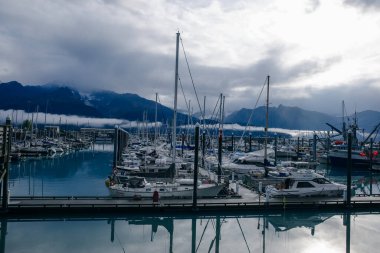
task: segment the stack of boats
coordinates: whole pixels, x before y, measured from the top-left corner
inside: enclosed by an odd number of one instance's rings
[[[45,138],[40,139],[35,139],[27,141],[13,141],[11,149],[11,160],[15,161],[24,157],[39,157],[50,156],[61,155],[70,151],[71,150],[81,148],[86,148],[90,146],[90,142],[87,142],[79,140],[72,140],[66,139],[68,140]]]
[[[140,146],[135,143],[134,147],[129,146],[128,151],[123,153],[121,164],[114,168],[111,176],[106,180],[106,184],[109,189],[112,196],[136,198],[152,198],[154,193],[157,192],[161,198],[189,198],[193,196],[193,188],[194,184],[192,163],[186,161],[177,156],[174,164],[169,156],[169,149],[165,143],[155,147],[151,146]],[[207,178],[201,178],[197,183],[197,196],[202,198],[207,197],[216,197],[225,186],[224,184],[216,183]]]

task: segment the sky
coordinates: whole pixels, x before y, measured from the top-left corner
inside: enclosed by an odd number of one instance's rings
[[[25,85],[59,84],[73,87],[85,94],[97,90],[110,90],[119,93],[134,93],[154,101],[157,92],[161,103],[173,108],[174,93],[176,32],[180,31],[181,39],[179,51],[179,74],[185,97],[179,85],[178,92],[179,109],[185,109],[185,101],[189,101],[194,112],[199,111],[205,95],[207,111],[212,111],[221,92],[225,97],[225,110],[227,114],[238,109],[264,105],[265,94],[259,95],[267,76],[270,75],[270,106],[297,106],[305,109],[340,115],[342,101],[344,99],[347,113],[366,110],[380,110],[380,0],[233,0],[194,0],[190,1],[170,0],[133,1],[129,0],[46,1],[42,0],[0,0],[0,82],[16,80]],[[191,76],[198,95],[199,105],[196,99]],[[185,58],[185,50],[190,70],[190,77]]]

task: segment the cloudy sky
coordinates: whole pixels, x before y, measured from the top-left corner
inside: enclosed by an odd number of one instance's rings
[[[0,0],[0,80],[4,82],[15,80],[28,85],[54,83],[72,86],[83,92],[105,89],[121,93],[135,93],[153,100],[158,91],[161,102],[172,107],[174,88],[175,43],[176,32],[180,31],[182,40],[188,59],[195,86],[202,104],[203,96],[207,96],[207,107],[212,110],[220,93],[226,96],[225,110],[229,112],[244,107],[253,109],[267,74],[271,77],[270,101],[273,106],[282,105],[303,107],[307,109],[337,114],[341,111],[341,101],[345,100],[347,111],[380,110],[380,0],[294,0],[290,1],[276,0],[194,0],[190,1],[168,0],[135,1],[129,0],[46,1],[42,0]],[[187,100],[191,99],[194,112],[198,109],[182,48],[180,48],[180,60],[179,73]],[[180,107],[184,108],[184,97],[180,91],[179,96]],[[265,103],[263,98],[258,105]]]

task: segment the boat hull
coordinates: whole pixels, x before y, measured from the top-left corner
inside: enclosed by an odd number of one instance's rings
[[[285,189],[279,190],[274,187],[267,187],[266,192],[269,196],[273,198],[284,197],[321,197],[326,196],[328,197],[343,196],[344,191],[346,187],[340,187],[323,189],[323,190],[319,189],[303,191],[304,192],[294,189]]]
[[[152,198],[155,191],[159,193],[160,198],[191,198],[193,195],[193,186],[175,186],[169,187],[161,186],[155,186],[139,188],[131,188],[125,187],[120,184],[108,187],[112,196],[134,198]],[[197,190],[197,196],[201,198],[207,198],[216,197],[220,191],[224,188],[224,184],[207,184],[200,186]]]

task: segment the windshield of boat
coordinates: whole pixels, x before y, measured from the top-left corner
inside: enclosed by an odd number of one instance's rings
[[[331,182],[325,178],[317,178],[313,179],[313,183],[314,182],[318,184],[331,184]]]
[[[314,188],[314,186],[309,182],[298,182],[297,187],[298,188]]]
[[[144,188],[145,184],[145,182],[144,178],[140,178],[136,177],[137,178],[130,178],[128,181],[128,187],[133,188]]]

